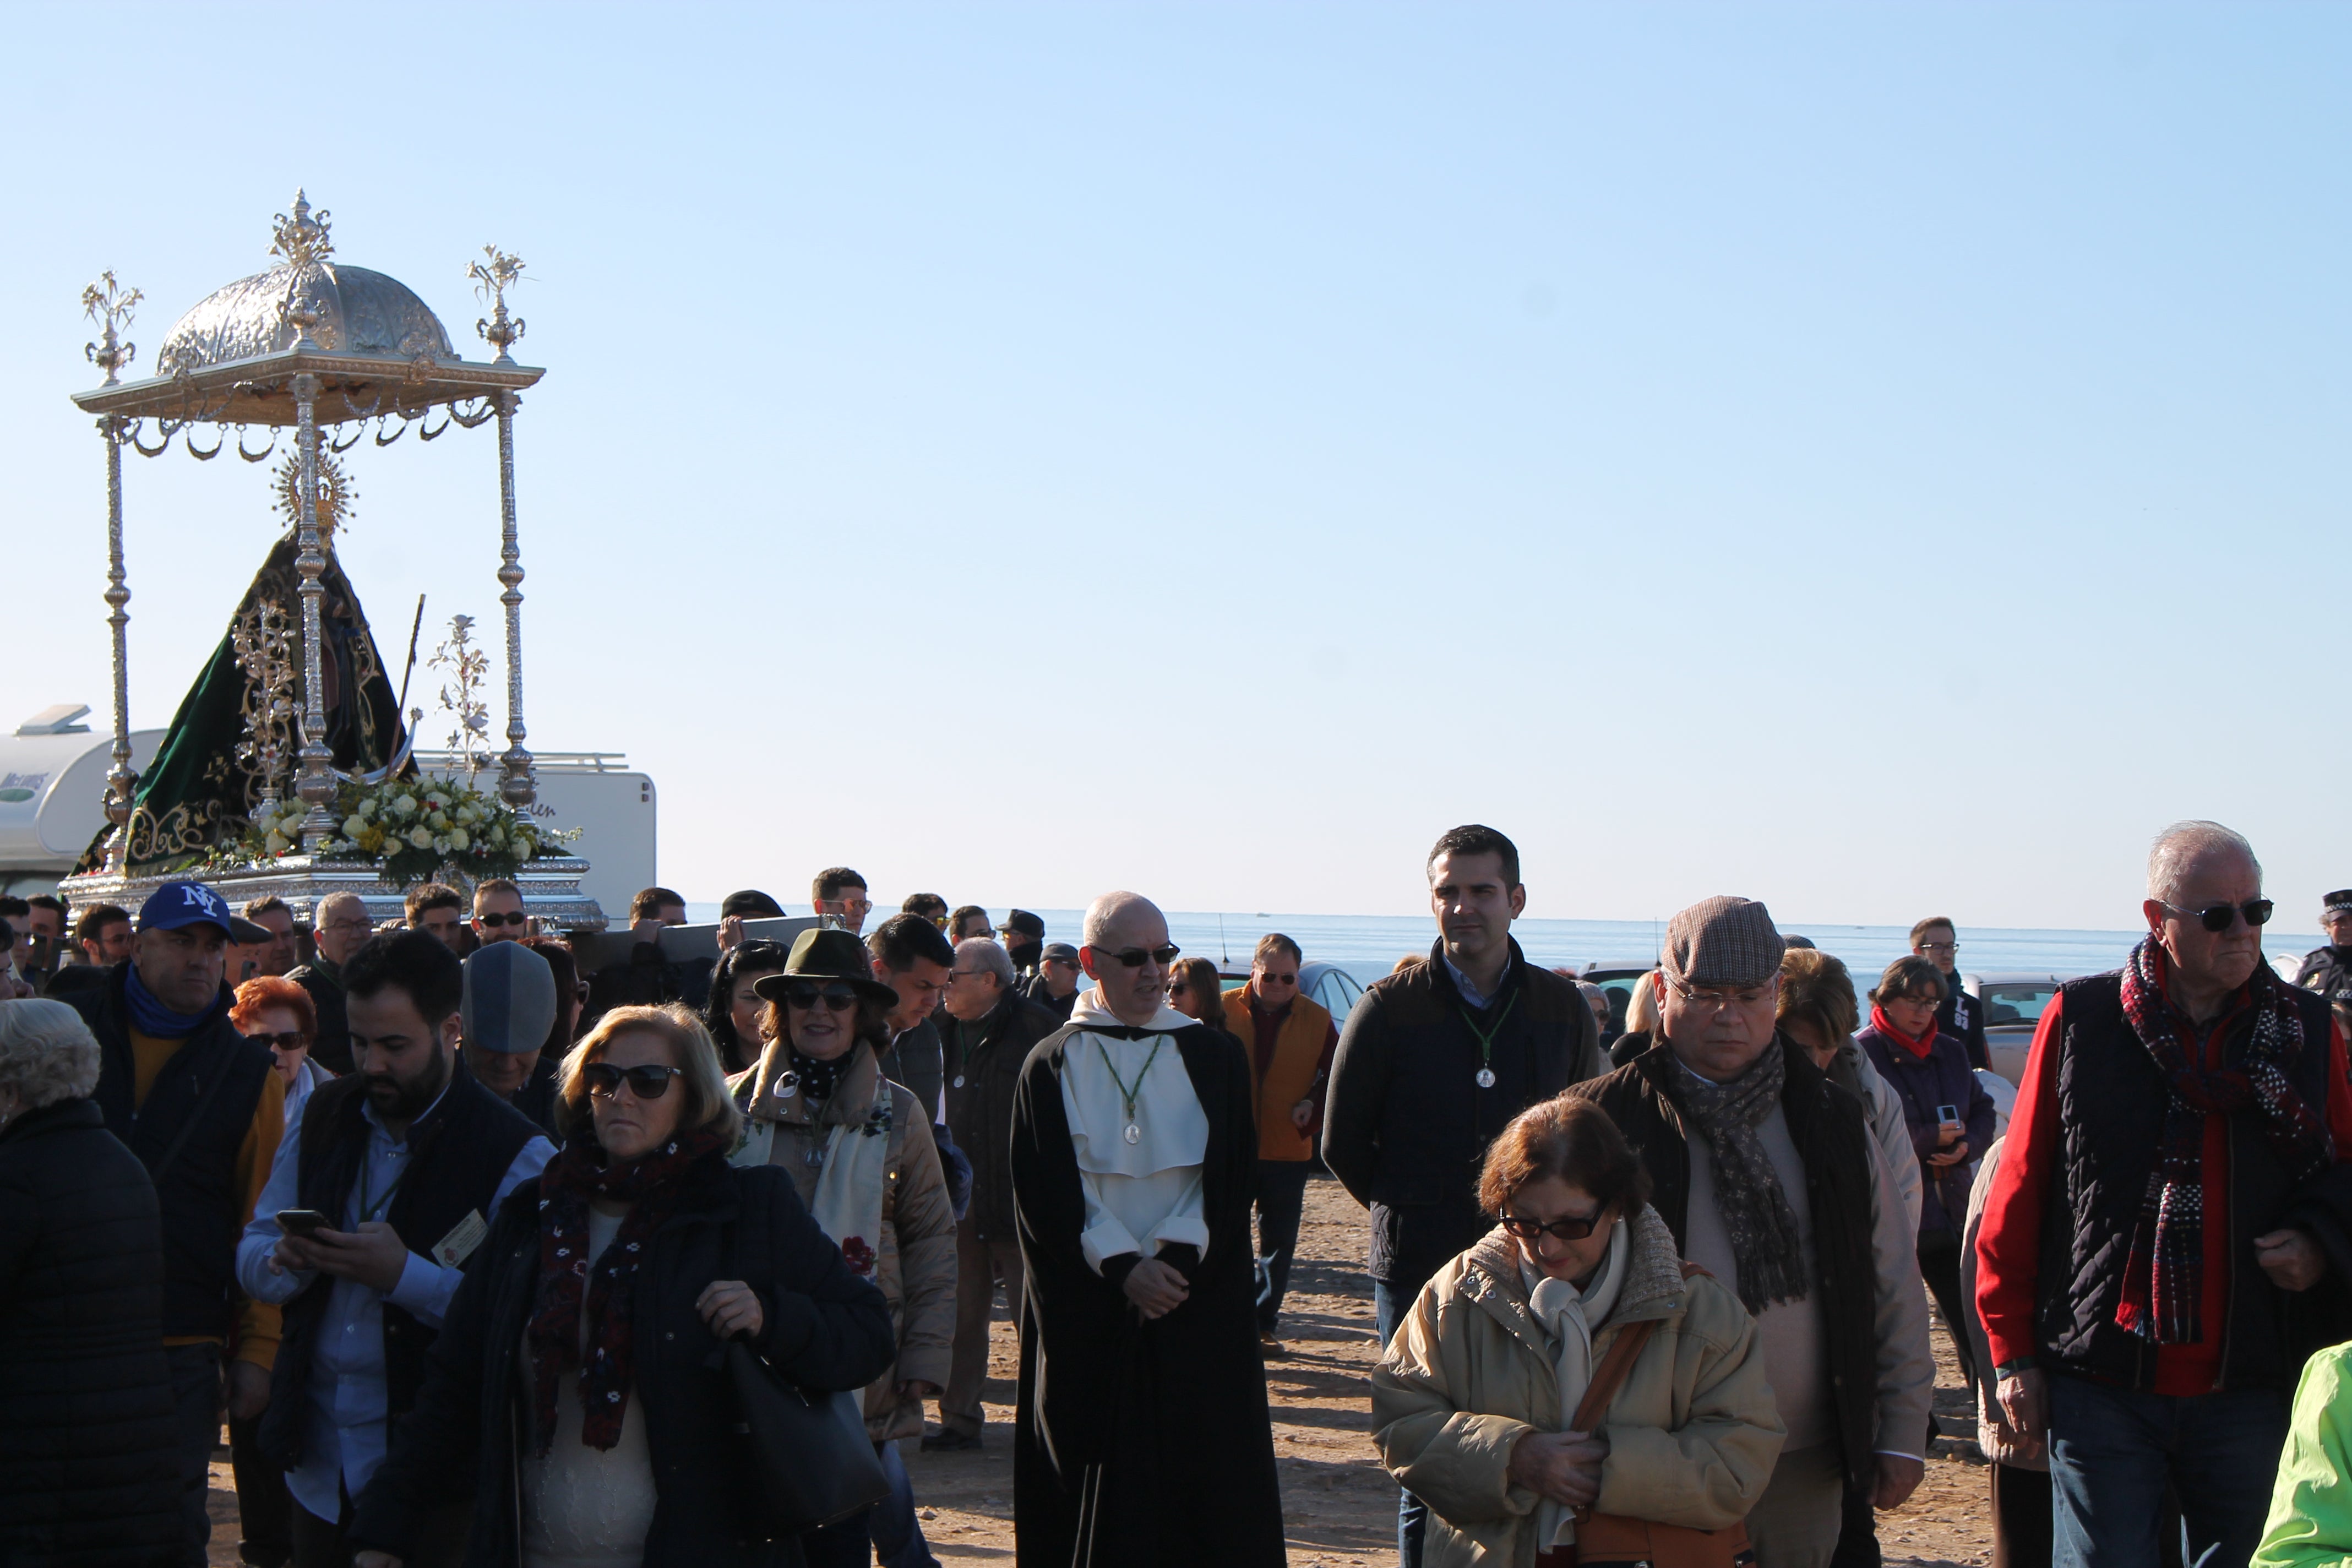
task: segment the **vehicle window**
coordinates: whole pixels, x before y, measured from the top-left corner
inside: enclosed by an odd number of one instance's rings
[[[2055,982],[1992,984],[1984,987],[1981,996],[1987,1026],[2036,1024],[2042,1011],[2057,993],[2058,987]]]
[[[1343,1026],[1356,1000],[1362,994],[1362,986],[1344,970],[1335,968],[1326,972],[1317,984],[1312,998],[1330,1013],[1335,1026]]]

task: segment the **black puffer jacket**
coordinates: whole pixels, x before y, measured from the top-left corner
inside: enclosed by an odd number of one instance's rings
[[[79,1098],[24,1114],[0,1132],[0,1563],[11,1568],[172,1563],[183,1551],[177,1486],[174,1407],[162,1342],[163,1262],[156,1194],[140,1161],[109,1131],[95,1103]]]
[[[798,1542],[751,1540],[740,1507],[751,1486],[719,1347],[694,1304],[714,1279],[744,1279],[759,1291],[765,1321],[760,1348],[774,1366],[807,1388],[843,1391],[862,1388],[889,1368],[897,1350],[883,1293],[854,1274],[799,1200],[788,1172],[777,1167],[732,1168],[716,1152],[692,1167],[677,1207],[650,1241],[651,1254],[633,1287],[634,1378],[628,1397],[642,1402],[658,1502],[644,1548],[644,1568],[794,1568],[803,1561]],[[394,1429],[387,1459],[355,1505],[350,1544],[413,1558],[418,1521],[434,1503],[471,1491],[476,1503],[465,1568],[505,1568],[520,1560],[517,1433],[528,1427],[528,1375],[518,1352],[537,1286],[540,1251],[538,1180],[512,1193],[469,1266],[434,1345],[418,1404]]]

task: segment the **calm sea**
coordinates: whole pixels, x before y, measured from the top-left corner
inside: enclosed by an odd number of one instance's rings
[[[1433,923],[1425,917],[1170,912],[1171,936],[1188,954],[1212,957],[1245,969],[1258,936],[1277,930],[1297,941],[1309,961],[1338,962],[1367,984],[1408,954],[1425,954],[1434,938]],[[2063,977],[2119,966],[2139,934],[2125,931],[1962,929],[1958,963],[1964,973],[2030,972]],[[1547,965],[1622,962],[1645,965],[1654,961],[1663,933],[1662,922],[1526,919],[1512,929],[1530,960]],[[1858,977],[1873,977],[1889,962],[1908,951],[1908,927],[1792,923],[1784,928],[1843,959]],[[1076,942],[1082,910],[1040,909],[1050,940]],[[2319,932],[2271,934],[2264,945],[2271,955],[2301,954],[2325,942]],[[697,921],[715,920],[717,905],[692,904],[688,915]]]

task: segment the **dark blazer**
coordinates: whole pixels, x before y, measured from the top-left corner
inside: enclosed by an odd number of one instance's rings
[[[798,1542],[754,1540],[738,1503],[751,1486],[719,1347],[694,1304],[714,1279],[744,1279],[759,1291],[765,1320],[759,1348],[781,1373],[811,1390],[860,1389],[889,1367],[897,1351],[882,1292],[854,1274],[799,1201],[788,1173],[775,1166],[735,1170],[715,1152],[691,1169],[679,1205],[652,1239],[650,1255],[632,1289],[635,1377],[628,1397],[642,1401],[658,1503],[645,1545],[644,1568],[792,1568],[803,1561]],[[472,1490],[475,1509],[465,1568],[505,1568],[519,1560],[518,1434],[530,1426],[530,1381],[520,1352],[540,1272],[538,1180],[515,1189],[472,1261],[430,1353],[425,1382],[415,1408],[394,1427],[387,1459],[354,1506],[349,1545],[412,1559],[421,1522],[434,1505]]]
[[[25,1113],[0,1132],[0,1563],[122,1565],[175,1564],[185,1550],[179,1509],[180,1429],[162,1341],[163,1262],[155,1192],[140,1161],[106,1129],[101,1113],[89,1099],[75,1099]]]
[[[1052,1014],[1009,990],[977,1025],[978,1035],[967,1052],[961,1022],[948,1016],[941,1033],[947,1123],[972,1167],[970,1216],[982,1238],[1012,1241],[1015,1236],[1013,1190],[1010,1152],[1015,1095],[1023,1068],[1033,1047],[1062,1026]]]
[[[338,970],[321,959],[297,967],[286,976],[304,987],[312,1000],[318,1026],[309,1055],[339,1077],[353,1072],[354,1061],[350,1041],[346,996]]]
[[[1505,992],[1480,1017],[1477,1028],[1492,1031],[1492,1052],[1482,1053],[1466,1007],[1434,945],[1429,960],[1377,980],[1351,1010],[1339,1040],[1330,1079],[1321,1151],[1327,1167],[1372,1215],[1369,1273],[1408,1299],[1443,1265],[1483,1237],[1493,1223],[1477,1207],[1475,1185],[1486,1147],[1521,1110],[1605,1071],[1592,1011],[1572,982],[1528,962],[1514,940]],[[1477,1081],[1483,1060],[1496,1076],[1491,1089]]]

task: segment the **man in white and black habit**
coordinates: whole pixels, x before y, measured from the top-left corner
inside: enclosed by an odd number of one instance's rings
[[[1086,914],[1080,961],[1095,984],[1078,997],[1067,1025],[1034,1047],[1015,1095],[1011,1160],[1018,1232],[1028,1279],[1021,1322],[1014,1493],[1019,1568],[1120,1568],[1153,1564],[1279,1568],[1286,1555],[1258,1331],[1250,1225],[1257,1147],[1249,1062],[1234,1040],[1177,1012],[1164,1001],[1168,969],[1176,955],[1162,912],[1141,896],[1116,891],[1097,900]]]

